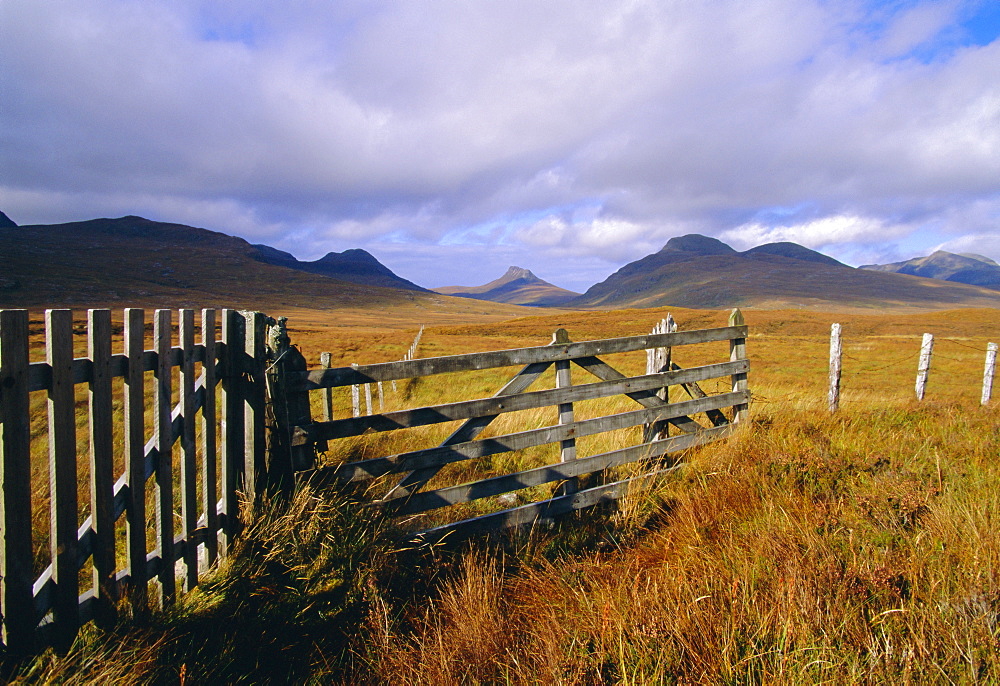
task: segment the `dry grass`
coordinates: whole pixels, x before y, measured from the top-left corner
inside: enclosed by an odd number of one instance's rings
[[[886,316],[750,311],[751,422],[732,439],[689,452],[685,468],[634,491],[617,508],[595,511],[458,551],[398,551],[381,523],[349,493],[301,492],[291,507],[259,512],[240,552],[179,607],[110,636],[89,628],[66,657],[47,655],[23,667],[15,680],[28,681],[386,683],[991,683],[1000,681],[1000,517],[1000,416],[977,405],[985,341],[997,339],[996,310]],[[665,310],[551,314],[497,323],[427,326],[420,356],[543,344],[560,325],[576,340],[643,333]],[[361,327],[327,327],[304,316],[290,321],[293,336],[313,361],[323,349],[349,351],[342,360],[366,363],[400,358],[418,327],[376,331]],[[845,325],[845,372],[843,410],[834,417],[825,412],[827,337],[832,320]],[[927,402],[911,401],[917,349],[924,330],[938,335]],[[541,449],[515,458],[498,456],[477,466],[458,465],[446,476],[462,480],[552,459]],[[445,380],[411,387],[407,404],[438,402],[459,392]],[[725,312],[673,311],[683,329],[723,325]],[[356,457],[399,447],[389,434],[356,440],[346,449]],[[725,344],[703,352],[679,348],[674,354],[685,367],[721,359]],[[487,396],[506,380],[503,374],[482,373],[461,392]],[[553,417],[526,412],[504,432]],[[613,363],[637,372],[643,359],[624,356]],[[614,437],[588,445],[586,454],[614,448]],[[445,426],[419,441],[440,439]],[[403,403],[403,389],[386,401]]]

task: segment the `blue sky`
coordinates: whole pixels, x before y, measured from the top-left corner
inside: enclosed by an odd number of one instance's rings
[[[404,277],[429,286],[483,284],[516,263],[561,286],[582,291],[626,263],[658,249],[672,236],[696,232],[720,237],[739,249],[774,240],[793,240],[854,265],[909,258],[939,248],[1000,256],[1000,1],[872,2],[837,0],[710,0],[685,2],[574,0],[487,2],[272,2],[116,0],[3,0],[0,4],[0,208],[18,223],[47,223],[132,214],[224,231],[313,259],[331,251],[363,246]]]

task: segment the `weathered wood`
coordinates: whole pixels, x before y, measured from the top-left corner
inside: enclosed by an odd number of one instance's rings
[[[51,369],[46,361],[30,362],[28,375],[29,381],[29,391],[47,391],[51,386]],[[88,384],[92,378],[92,361],[86,357],[73,359],[72,374],[73,384]],[[113,354],[110,361],[110,374],[112,378],[124,378],[128,372],[128,360],[124,354]],[[140,366],[144,372],[155,371],[158,361],[155,351],[146,349],[142,354]],[[182,361],[182,351],[178,346],[170,350],[169,355],[171,366],[179,366]],[[204,362],[204,350],[202,345],[196,345],[194,351],[194,358],[196,362]]]
[[[313,443],[294,444],[292,440],[295,426],[312,424],[312,412],[308,392],[288,392],[286,382],[289,374],[305,370],[308,364],[299,349],[292,345],[288,334],[286,317],[278,317],[268,329],[267,344],[269,364],[266,372],[269,395],[269,407],[273,413],[273,422],[268,433],[269,451],[267,462],[269,486],[273,492],[290,496],[294,483],[294,472],[314,467],[315,449]]]
[[[647,350],[647,375],[669,371],[671,367],[672,349],[668,347],[661,347]],[[647,442],[659,438],[665,438],[669,432],[669,424],[660,424],[658,425],[648,425],[644,427],[643,440]],[[654,334],[670,333],[677,330],[677,326],[672,316],[668,313],[667,317],[660,321],[650,333]],[[666,403],[670,403],[669,388],[665,387],[657,391],[656,395]]]
[[[262,496],[267,484],[265,422],[266,385],[265,373],[266,355],[265,339],[266,333],[265,315],[260,312],[247,312],[242,313],[246,322],[245,361],[247,365],[244,372],[246,378],[244,403],[245,415],[245,462],[243,488],[248,496],[257,497]]]
[[[348,463],[321,470],[342,481],[365,480],[405,470],[439,470],[442,466],[455,462],[492,455],[594,434],[637,426],[647,422],[687,415],[711,408],[727,407],[749,400],[748,392],[725,394],[584,420],[561,426],[553,426],[498,436],[480,440],[470,440],[409,452]]]
[[[77,514],[78,508],[75,403],[75,391],[72,379],[73,341],[73,324],[72,313],[69,309],[50,310],[45,310],[46,348],[46,361],[52,372],[51,386],[48,395],[50,509],[50,553],[53,564],[53,581],[55,585],[53,608],[57,644],[64,648],[69,646],[76,634],[79,624],[78,606],[79,586],[79,569],[77,563]]]
[[[747,334],[744,317],[740,310],[736,308],[731,313],[729,319],[730,329],[742,331],[733,335],[730,342],[730,361],[747,359],[746,344],[746,338]],[[731,375],[733,392],[746,392],[748,388],[747,374],[744,372]],[[744,403],[733,408],[733,422],[737,423],[747,420],[748,404]]]
[[[366,409],[366,413],[369,417],[373,415],[372,397],[371,388],[371,384],[364,384],[364,388]]]
[[[579,509],[583,509],[605,502],[613,502],[624,496],[630,484],[643,479],[649,479],[673,471],[677,465],[643,475],[553,498],[429,529],[415,534],[412,540],[419,545],[453,544],[473,536],[480,535],[520,526],[530,525],[539,519],[553,517]]]
[[[654,460],[671,453],[708,443],[728,435],[734,428],[730,425],[705,430],[697,434],[685,434],[595,455],[576,459],[567,463],[554,464],[450,487],[416,493],[392,510],[393,515],[399,516],[413,514],[557,481],[572,479],[581,475],[643,460]]]
[[[607,381],[624,380],[629,378],[605,362],[595,357],[585,357],[572,360],[578,365],[599,378]],[[664,407],[668,405],[664,400],[657,396],[655,391],[649,390],[637,392],[628,392],[624,394],[645,407],[650,408]],[[704,427],[687,416],[677,416],[671,415],[662,419],[688,433],[692,433],[702,430]]]
[[[325,388],[322,390],[323,404],[323,422],[329,422],[334,419],[333,404],[333,392],[331,388]],[[331,353],[327,352],[322,352],[320,356],[320,364],[323,369],[331,369]]]
[[[572,387],[571,364],[569,360],[560,360],[555,363],[556,389],[566,389]],[[576,439],[571,437],[560,441],[560,462],[564,463],[577,459]],[[559,425],[568,425],[574,423],[574,411],[572,402],[564,402],[557,406]],[[559,490],[559,494],[575,493],[578,489],[578,480],[573,477],[566,480]],[[566,344],[570,343],[568,332],[563,327],[556,330],[553,336],[552,344]]]
[[[736,372],[749,370],[749,361],[741,360],[685,369],[675,366],[673,371],[637,377],[626,377],[586,384],[580,384],[560,389],[549,389],[512,395],[497,395],[487,398],[398,411],[367,417],[341,419],[326,423],[317,423],[307,427],[300,427],[305,436],[299,440],[330,440],[357,435],[370,431],[381,432],[522,410],[602,398],[621,394],[655,390],[664,386],[692,384],[696,381],[728,376]],[[703,393],[693,397],[706,397]]]
[[[839,407],[840,395],[842,350],[841,335],[841,325],[835,322],[831,327],[829,370],[829,378],[828,407],[830,412],[836,412]]]
[[[984,372],[983,385],[981,399],[981,405],[985,405],[989,403],[991,397],[996,365],[998,347],[996,343],[988,342]]]
[[[432,358],[422,358],[405,361],[305,372],[291,379],[290,390],[318,390],[325,387],[333,387],[426,376],[444,373],[479,370],[536,363],[547,363],[584,357],[641,350],[653,347],[672,347],[727,340],[746,335],[746,327],[742,325],[733,327],[687,331],[666,334],[638,336],[572,343],[567,345],[544,346]]]
[[[360,407],[360,388],[358,384],[353,384],[350,388],[351,393],[352,413],[352,417],[356,418],[361,416]],[[351,368],[353,369],[357,369],[360,367],[356,363],[352,363]]]
[[[216,393],[217,373],[215,332],[216,328],[216,310],[203,308],[201,320],[201,335],[204,354],[202,380],[203,378],[204,398],[201,410],[202,442],[202,508],[208,533],[205,539],[207,562],[212,566],[218,558],[218,498],[216,432]]]
[[[695,399],[708,397],[708,395],[695,380],[677,382],[690,398]],[[714,427],[730,424],[729,420],[721,410],[707,410],[705,414]],[[733,371],[745,371],[749,370],[749,360],[739,360],[741,361],[725,363],[718,366],[730,365],[734,365]],[[681,367],[674,362],[670,362],[672,371],[685,371]]]
[[[405,474],[383,499],[389,500],[407,496],[423,487],[440,469],[442,465],[431,465],[423,467],[415,466],[414,470]],[[529,364],[521,370],[497,392],[494,396],[520,394],[539,378],[550,365],[546,363]],[[471,441],[499,415],[494,414],[471,418],[465,422],[442,443],[441,447],[455,445]]]
[[[385,409],[384,400],[383,381],[379,381],[377,384],[377,392],[379,407],[379,413],[384,413]]]
[[[94,616],[99,626],[109,628],[115,621],[116,586],[114,576],[116,571],[115,550],[115,519],[112,515],[114,492],[113,420],[112,415],[113,401],[110,368],[112,330],[110,309],[90,309],[88,313],[88,356],[92,362],[91,377],[88,388],[91,522],[89,526],[93,531],[93,579],[95,606]]]
[[[196,447],[195,384],[195,373],[193,356],[194,340],[194,311],[190,309],[182,309],[179,313],[179,341],[183,354],[180,370],[180,401],[182,428],[180,439],[181,454],[180,465],[181,500],[180,538],[186,542],[198,525],[198,495],[197,491],[198,471]],[[186,592],[192,589],[198,584],[198,572],[197,545],[186,546],[183,558],[185,570],[183,587]]]
[[[32,588],[31,492],[30,475],[30,432],[28,314],[27,310],[0,310],[0,525],[0,611],[3,615],[3,641],[8,651],[17,655],[32,649],[35,629]]]
[[[221,422],[222,486],[222,515],[224,519],[223,535],[224,553],[231,552],[234,539],[240,529],[238,492],[242,478],[245,452],[244,441],[243,378],[245,347],[245,320],[237,310],[224,309],[222,313],[222,355],[225,362],[219,400],[222,412]]]
[[[159,556],[163,562],[159,577],[161,607],[165,607],[175,602],[176,586],[174,567],[174,528],[173,465],[172,453],[173,437],[171,411],[173,407],[172,398],[172,372],[169,355],[171,344],[172,312],[167,309],[157,309],[154,313],[154,328],[153,339],[159,362],[155,373],[153,441],[157,452],[155,490],[155,519]]]
[[[924,399],[931,363],[933,348],[933,335],[929,333],[925,333],[922,340],[915,389],[917,399],[921,401]]]
[[[144,385],[142,359],[144,344],[144,310],[135,308],[127,308],[124,313],[124,336],[125,358],[129,361],[124,386],[124,431],[126,466],[125,482],[127,486],[128,506],[126,514],[127,566],[126,570],[129,578],[129,593],[133,607],[133,611],[141,615],[147,611],[147,582],[145,574],[146,556],[146,528],[144,424]]]

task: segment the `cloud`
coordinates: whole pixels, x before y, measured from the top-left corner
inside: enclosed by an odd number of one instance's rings
[[[747,242],[789,239],[836,252],[914,249],[995,231],[1000,194],[1000,42],[967,37],[962,22],[988,1],[873,4],[842,0],[711,0],[701,3],[575,1],[483,3],[254,2],[134,2],[126,0],[6,0],[0,4],[0,208],[22,223],[104,215],[145,214],[243,235],[309,257],[354,246],[414,246],[467,265],[469,284],[479,276],[463,251],[468,244],[510,256],[537,254],[546,266],[570,258],[587,275],[658,248],[672,235],[696,231]],[[439,276],[428,257],[414,258],[411,279],[427,283]]]

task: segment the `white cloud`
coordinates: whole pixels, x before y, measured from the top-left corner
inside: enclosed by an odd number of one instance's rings
[[[848,0],[712,0],[696,3],[570,1],[485,3],[254,2],[135,2],[127,0],[0,1],[0,208],[22,223],[137,213],[233,232],[309,257],[355,245],[473,243],[505,250],[536,249],[550,264],[567,257],[594,265],[637,258],[676,234],[696,231],[731,237],[732,242],[791,240],[844,253],[880,243],[923,245],[996,231],[996,208],[1000,203],[1000,42],[962,47],[956,40],[955,17],[971,3],[926,2],[870,6]],[[760,218],[779,207],[801,208],[771,224]]]
[[[789,226],[775,226],[754,222],[747,223],[721,233],[720,237],[742,251],[764,243],[791,241],[815,249],[843,243],[859,243],[863,244],[880,243],[903,236],[911,229],[902,225],[890,225],[882,219],[847,215],[825,217]]]

